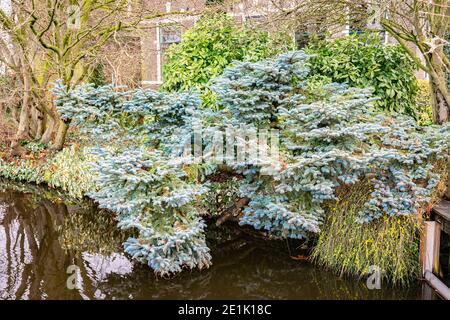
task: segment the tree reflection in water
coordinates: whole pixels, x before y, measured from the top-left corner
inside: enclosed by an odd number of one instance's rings
[[[213,256],[213,267],[205,271],[184,272],[171,279],[157,279],[147,266],[133,264],[122,252],[121,245],[128,235],[118,231],[112,214],[98,210],[89,203],[73,203],[57,193],[41,188],[0,181],[0,299],[212,299],[388,299],[421,298],[419,285],[414,285],[408,289],[391,288],[383,283],[382,290],[367,290],[364,281],[337,277],[328,272],[316,268],[305,262],[296,261],[290,258],[286,243],[263,241],[247,235],[238,228],[215,229],[210,227],[208,237]],[[71,264],[80,267],[82,283],[80,290],[69,290],[66,285],[68,277],[67,269]]]
[[[0,181],[0,299],[77,299],[95,297],[98,280],[105,279],[109,272],[123,273],[132,271],[132,266],[128,259],[118,253],[125,236],[117,230],[115,221],[109,213],[99,212],[92,206],[86,203],[79,205],[72,205],[62,202],[59,195],[45,189]],[[68,278],[67,269],[71,264],[80,267],[83,285],[81,290],[68,290],[66,284]]]

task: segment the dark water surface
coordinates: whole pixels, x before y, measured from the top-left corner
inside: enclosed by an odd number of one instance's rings
[[[383,284],[381,290],[367,290],[364,281],[359,282],[352,279],[338,277],[331,273],[319,269],[306,262],[291,259],[285,242],[270,242],[256,239],[236,230],[228,231],[211,230],[209,234],[214,265],[207,271],[187,271],[171,279],[157,279],[148,267],[133,263],[122,253],[121,244],[127,236],[119,232],[111,215],[100,211],[88,203],[72,203],[61,195],[43,188],[15,184],[0,180],[0,299],[422,299],[422,289],[419,283],[407,289],[393,288]],[[78,266],[82,279],[79,289],[68,289],[67,283],[74,269],[67,269],[72,265]]]

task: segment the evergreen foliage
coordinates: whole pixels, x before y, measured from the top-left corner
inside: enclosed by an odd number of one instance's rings
[[[195,164],[190,156],[175,162],[183,150],[179,148],[192,140],[192,129],[201,124],[204,132],[203,146],[207,148],[213,143],[213,132],[218,128],[244,128],[252,125],[262,129],[278,129],[281,133],[279,158],[272,154],[256,163],[240,162],[228,166],[228,170],[243,178],[236,181],[239,197],[250,199],[240,218],[241,225],[250,225],[278,238],[306,238],[321,232],[325,220],[334,214],[328,210],[330,204],[338,201],[337,191],[344,186],[350,188],[360,182],[368,180],[371,187],[370,195],[352,217],[355,225],[371,225],[382,219],[393,219],[420,214],[420,207],[428,202],[442,175],[432,170],[436,162],[447,161],[450,144],[450,126],[421,128],[409,117],[391,118],[374,110],[373,103],[377,100],[370,89],[352,88],[345,84],[332,83],[319,87],[311,85],[307,54],[299,50],[255,63],[237,62],[211,83],[222,110],[201,110],[198,95],[191,93],[158,93],[143,90],[117,91],[110,87],[82,86],[68,93],[59,83],[55,88],[58,108],[63,117],[74,119],[87,130],[98,145],[95,151],[96,162],[93,167],[98,174],[95,180],[99,191],[89,194],[103,207],[119,214],[119,225],[126,229],[137,229],[140,235],[125,242],[125,250],[138,260],[147,263],[158,273],[164,275],[175,273],[185,268],[203,268],[210,265],[211,259],[205,241],[203,215],[215,215],[205,209],[211,208],[207,194],[218,186],[208,182],[210,175],[221,170],[221,163]]]
[[[349,88],[344,85],[331,84],[324,87],[320,95],[308,93],[307,80],[306,56],[302,52],[280,56],[277,60],[268,60],[254,64],[241,63],[226,71],[223,76],[215,80],[220,104],[229,109],[234,119],[247,123],[262,123],[269,127],[279,126],[282,133],[283,165],[277,169],[252,177],[252,182],[245,186],[244,195],[252,199],[241,222],[285,236],[302,237],[312,231],[318,232],[324,215],[323,205],[326,201],[335,200],[335,191],[338,186],[356,184],[362,177],[371,176],[374,189],[370,199],[360,213],[359,221],[368,222],[386,215],[395,216],[415,214],[420,205],[428,201],[432,190],[436,187],[440,178],[431,172],[433,162],[448,156],[449,141],[449,126],[441,128],[419,128],[412,119],[399,117],[397,121],[375,112],[370,104],[374,101],[369,90]],[[310,103],[311,95],[315,101]]]
[[[181,179],[186,175],[181,168],[168,166],[168,158],[159,152],[140,149],[134,150],[129,150],[116,154],[101,149],[96,152],[100,159],[93,170],[100,173],[96,181],[99,191],[89,195],[99,203],[101,208],[108,209],[119,214],[121,229],[138,229],[139,235],[138,239],[131,238],[125,244],[125,251],[134,258],[146,263],[158,273],[164,275],[180,272],[183,267],[200,268],[208,267],[211,259],[205,240],[204,231],[205,225],[199,213],[194,204],[205,191],[203,187],[199,185],[186,183]]]

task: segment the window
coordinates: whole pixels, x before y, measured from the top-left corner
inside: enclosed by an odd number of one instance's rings
[[[172,44],[180,43],[181,41],[181,31],[178,27],[174,26],[168,26],[164,27],[161,27],[160,39],[160,43],[164,46],[169,46]]]
[[[158,56],[159,54],[158,61],[158,75],[157,77],[159,82],[162,81],[162,65],[166,62],[166,57],[165,53],[170,46],[174,44],[180,43],[182,39],[181,38],[182,34],[180,26],[171,25],[169,26],[161,26],[159,29],[159,49]]]

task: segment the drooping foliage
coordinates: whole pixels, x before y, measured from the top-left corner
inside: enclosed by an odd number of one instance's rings
[[[75,144],[58,153],[48,161],[44,176],[45,181],[50,187],[64,190],[72,197],[78,199],[82,199],[85,194],[92,192],[96,190],[96,186],[94,183],[93,175],[95,174],[91,169],[90,163],[94,161],[95,157],[91,152],[89,148],[78,148]]]
[[[0,160],[0,176],[15,181],[24,181],[39,184],[45,181],[44,177],[45,171],[45,166],[40,165],[36,166],[32,161],[26,160],[20,160],[13,163],[9,163],[1,159]]]
[[[380,220],[417,215],[422,205],[428,202],[441,177],[433,168],[435,163],[448,160],[450,144],[450,126],[419,128],[413,119],[405,117],[394,119],[376,111],[372,104],[377,101],[369,89],[350,88],[345,84],[332,83],[321,87],[311,86],[307,55],[301,51],[254,63],[237,62],[211,83],[221,111],[201,109],[198,95],[189,92],[168,94],[142,90],[126,91],[105,87],[81,86],[69,92],[59,84],[54,89],[61,115],[77,120],[76,124],[84,127],[97,145],[92,151],[97,159],[92,169],[99,174],[95,179],[98,191],[90,194],[101,206],[118,213],[120,227],[137,229],[140,235],[125,242],[125,248],[134,258],[147,263],[159,274],[170,274],[188,268],[209,266],[211,258],[205,243],[203,215],[213,216],[207,194],[217,186],[217,182],[209,184],[209,176],[225,169],[241,177],[233,182],[239,189],[235,197],[247,200],[239,218],[242,225],[250,225],[279,238],[306,238],[319,233],[328,217],[332,216],[330,205],[338,200],[337,191],[343,187],[351,188],[361,181],[370,181],[370,194],[352,218],[356,226],[363,224],[370,226]],[[232,163],[211,162],[206,151],[201,164],[182,148],[194,141],[193,131],[202,128],[203,136],[202,146],[208,151],[216,141],[215,131],[250,128],[266,132],[280,132],[279,139],[271,138],[272,145],[276,145],[278,152],[270,152],[253,161],[238,158]],[[257,144],[249,138],[249,144]]]
[[[374,87],[374,94],[380,98],[375,104],[380,110],[405,114],[416,118],[415,101],[418,90],[415,74],[417,67],[412,59],[404,51],[400,46],[388,44],[383,45],[377,35],[353,35],[338,39],[314,41],[307,47],[306,52],[312,56],[308,64],[311,68],[312,75],[340,83],[345,82],[351,86],[363,88]]]
[[[312,260],[318,265],[341,274],[348,274],[358,276],[373,273],[375,267],[383,271],[383,279],[396,284],[405,285],[410,281],[420,277],[419,252],[420,225],[418,221],[419,217],[414,215],[393,217],[385,216],[369,224],[369,223],[355,225],[355,221],[369,199],[373,189],[372,185],[367,180],[359,182],[350,188],[341,188],[337,193],[337,199],[328,209],[330,213],[327,217],[312,254]]]
[[[45,160],[35,159],[7,161],[0,159],[0,176],[11,180],[39,184],[47,184],[49,187],[61,189],[70,197],[80,200],[88,193],[97,189],[93,177],[96,174],[92,170],[90,163],[95,159],[89,147],[84,147],[80,148],[74,145],[71,146],[55,154],[48,154]]]

